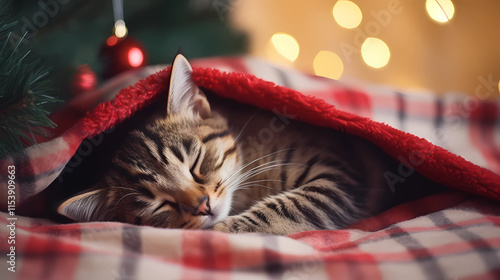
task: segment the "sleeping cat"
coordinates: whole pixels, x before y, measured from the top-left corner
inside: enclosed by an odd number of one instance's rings
[[[202,92],[191,79],[192,68],[182,55],[178,55],[173,63],[165,115],[157,117],[140,128],[130,132],[112,158],[111,167],[97,183],[86,191],[64,201],[58,208],[59,213],[76,221],[116,221],[167,228],[208,229],[234,233],[245,232],[262,232],[284,235],[301,231],[344,228],[366,217],[376,214],[394,204],[394,195],[383,173],[390,170],[397,174],[398,163],[367,141],[338,131],[317,127],[288,119],[281,115],[230,101]],[[405,183],[429,186],[433,183],[414,173],[415,179]]]

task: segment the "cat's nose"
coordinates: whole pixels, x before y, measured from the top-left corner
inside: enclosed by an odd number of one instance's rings
[[[209,200],[209,198],[208,196],[204,196],[200,201],[200,203],[196,209],[194,215],[209,215],[213,216],[213,214],[211,211]]]

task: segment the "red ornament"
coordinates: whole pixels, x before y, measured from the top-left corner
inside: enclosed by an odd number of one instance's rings
[[[88,64],[84,64],[77,67],[76,72],[73,77],[71,83],[71,90],[72,94],[77,95],[87,91],[95,89],[97,85],[97,76],[92,70]]]
[[[112,34],[106,41],[100,52],[99,56],[104,65],[103,78],[107,79],[125,71],[138,68],[148,64],[148,55],[146,49],[139,41],[128,36],[120,39]]]

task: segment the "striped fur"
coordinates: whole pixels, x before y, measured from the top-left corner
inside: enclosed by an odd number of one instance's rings
[[[184,57],[178,56],[173,66],[167,116],[158,118],[142,128],[130,132],[123,145],[113,157],[111,167],[100,182],[85,192],[69,199],[59,206],[58,212],[77,221],[106,221],[110,220],[161,227],[193,229],[213,229],[226,232],[262,232],[285,234],[308,230],[343,228],[367,216],[381,211],[392,197],[382,171],[395,167],[395,162],[368,142],[343,133],[310,126],[285,118],[279,114],[266,112],[213,97],[208,98],[190,80],[191,69]]]

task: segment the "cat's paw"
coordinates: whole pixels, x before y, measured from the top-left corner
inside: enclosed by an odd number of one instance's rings
[[[214,230],[223,232],[228,233],[246,233],[255,232],[257,231],[255,227],[250,226],[247,224],[241,221],[241,217],[237,216],[230,216],[232,217],[227,217],[225,220],[218,223],[214,225],[212,229]]]
[[[212,227],[212,230],[228,233],[231,233],[230,229],[226,223],[224,222],[220,222],[216,224]]]

